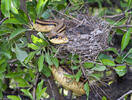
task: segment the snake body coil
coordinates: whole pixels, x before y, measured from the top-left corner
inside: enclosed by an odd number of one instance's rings
[[[56,68],[55,66],[51,66],[53,67],[50,69],[52,69],[52,73],[55,79],[56,80],[57,80],[59,84],[60,84],[65,88],[72,91],[75,95],[80,96],[85,94],[84,85],[84,83],[82,82],[78,82],[74,79],[69,78],[64,75],[68,74],[70,73],[68,73],[61,68],[62,67]]]

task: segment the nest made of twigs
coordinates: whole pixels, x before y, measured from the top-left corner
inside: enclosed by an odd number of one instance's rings
[[[100,52],[107,48],[108,46],[107,44],[109,32],[110,30],[109,24],[105,21],[99,18],[91,16],[83,15],[79,15],[78,19],[81,23],[76,22],[78,21],[72,20],[74,21],[69,21],[65,20],[66,26],[66,34],[69,40],[69,42],[65,44],[61,44],[56,46],[59,50],[57,57],[60,58],[67,58],[67,57],[70,53],[73,54],[78,54],[82,60],[83,62],[88,61],[94,61]]]
[[[79,21],[71,20],[73,21],[65,20],[66,26],[66,34],[69,40],[69,42],[65,44],[55,45],[55,46],[58,50],[57,57],[61,59],[64,58],[64,59],[68,59],[69,54],[73,54],[71,55],[77,54],[81,60],[81,63],[83,63],[87,61],[95,61],[99,53],[108,47],[108,43],[107,43],[110,30],[110,28],[109,24],[105,21],[99,18],[91,16],[83,15],[78,15],[80,16],[76,19]],[[76,81],[69,78],[65,77],[66,72],[60,67],[58,68],[52,67],[52,72],[54,77],[58,82],[60,84],[65,88],[66,88],[69,90],[74,91],[72,92],[79,96],[85,94],[84,87],[84,82],[76,82]],[[88,79],[89,79],[88,73],[89,75],[89,69],[84,68],[84,73],[87,73],[83,76]],[[82,23],[78,23],[78,21],[80,22]]]

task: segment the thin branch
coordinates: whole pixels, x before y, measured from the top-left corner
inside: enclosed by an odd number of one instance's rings
[[[17,61],[17,59],[11,59],[13,60],[9,60],[8,63],[11,64]]]
[[[117,17],[122,17],[126,14],[122,13],[120,14],[108,16],[102,16],[102,18],[106,18],[113,19]]]
[[[55,99],[55,94],[53,90],[53,88],[51,84],[49,78],[48,81],[52,94],[52,95]]]
[[[132,25],[121,25],[119,26],[112,26],[113,29],[122,28],[131,28],[132,26]]]
[[[81,23],[81,21],[70,15],[67,15],[63,13],[56,10],[52,10],[62,15],[72,19],[80,23]]]
[[[33,94],[33,100],[37,99],[36,98],[36,89],[38,81],[39,75],[39,74],[38,72],[36,76],[35,83],[33,85],[33,91],[32,96]]]
[[[0,25],[7,19],[9,18],[7,17],[5,18],[4,18],[0,21]]]
[[[129,94],[132,94],[132,90],[129,91],[123,95],[119,98],[116,100],[123,100],[124,97]]]
[[[115,15],[107,16],[103,16],[103,18],[108,18],[112,19],[120,17],[118,18],[123,17],[125,16],[125,12],[123,12],[123,13]],[[132,8],[126,11],[127,12],[129,13],[127,14],[131,14]]]

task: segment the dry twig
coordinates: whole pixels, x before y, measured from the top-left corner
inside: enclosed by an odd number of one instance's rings
[[[132,94],[132,90],[129,91],[123,95],[119,98],[116,100],[124,100],[124,97],[130,94]]]

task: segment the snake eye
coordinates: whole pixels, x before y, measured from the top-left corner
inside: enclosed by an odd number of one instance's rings
[[[49,39],[59,38],[59,36],[57,35],[53,36]]]

